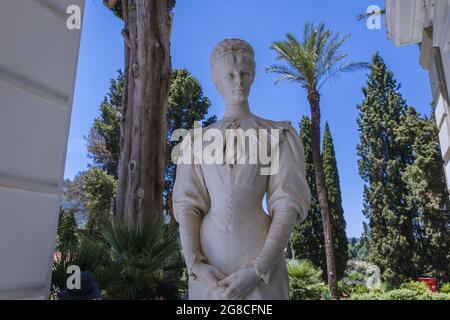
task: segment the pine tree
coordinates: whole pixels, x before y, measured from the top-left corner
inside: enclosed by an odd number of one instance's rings
[[[113,198],[117,185],[117,180],[101,168],[91,168],[82,172],[81,172],[75,177],[73,181],[66,181],[65,189],[67,198],[81,204],[78,208],[73,208],[74,213],[78,209],[77,213],[82,214],[87,220],[85,228],[90,234],[95,234],[99,232],[101,223],[100,222],[109,217]]]
[[[300,134],[304,147],[306,176],[311,193],[311,203],[308,212],[308,217],[304,222],[295,226],[290,242],[293,253],[294,259],[308,259],[316,266],[321,268],[326,275],[326,265],[322,217],[318,200],[313,161],[312,157],[311,138],[311,121],[307,116],[303,116],[300,125]]]
[[[100,115],[95,119],[88,136],[88,155],[93,161],[94,166],[101,168],[117,179],[118,175],[119,144],[120,134],[120,123],[122,108],[122,92],[124,80],[123,74],[119,69],[117,78],[111,80],[109,90],[100,106]]]
[[[358,108],[360,112],[358,120],[360,135],[360,142],[358,146],[358,154],[360,158],[358,162],[360,175],[365,182],[364,191],[364,207],[363,212],[368,220],[367,230],[370,241],[370,259],[382,269],[384,279],[395,284],[417,276],[417,262],[413,223],[414,211],[406,206],[408,189],[402,177],[407,165],[412,163],[412,153],[408,143],[402,143],[399,133],[402,129],[402,120],[406,112],[406,104],[399,91],[400,87],[380,56],[376,54],[373,58],[370,72],[366,85],[363,89],[364,101]]]
[[[324,135],[322,143],[322,154],[326,187],[327,191],[331,225],[332,229],[332,237],[334,245],[335,260],[336,266],[337,278],[341,280],[344,275],[348,258],[348,241],[345,230],[346,226],[344,215],[344,211],[342,207],[342,201],[339,175],[333,141],[328,123],[326,123]]]
[[[56,247],[56,251],[61,252],[65,247],[73,245],[77,242],[77,232],[78,226],[74,215],[74,211],[71,209],[65,210],[62,208],[60,208],[59,220],[58,225]]]
[[[170,156],[174,147],[180,141],[171,141],[172,133],[177,129],[189,129],[193,128],[195,122],[204,120],[203,126],[206,126],[216,121],[217,117],[215,115],[206,119],[205,118],[211,105],[210,100],[204,96],[201,84],[188,70],[184,69],[176,70],[172,70],[172,79],[168,101],[167,126],[167,157],[166,155],[167,162],[165,179],[164,198],[164,209],[171,218],[171,225],[174,226],[175,222],[172,211],[172,204],[171,202],[172,192],[175,180],[176,166],[173,162]]]

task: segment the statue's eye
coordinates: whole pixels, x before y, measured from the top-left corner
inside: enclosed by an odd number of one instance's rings
[[[229,77],[232,78],[234,78],[234,74],[233,73],[229,73]]]

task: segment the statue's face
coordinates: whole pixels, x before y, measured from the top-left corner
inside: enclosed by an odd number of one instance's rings
[[[215,67],[216,68],[215,83],[218,89],[225,101],[227,105],[238,105],[247,101],[254,78],[254,72],[250,63],[245,62],[237,56],[233,57],[228,57],[228,59],[224,59],[217,63]]]

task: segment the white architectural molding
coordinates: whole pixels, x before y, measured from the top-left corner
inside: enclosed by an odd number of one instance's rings
[[[388,38],[393,40],[395,45],[397,46],[420,42],[422,38],[423,27],[426,16],[425,5],[424,0],[410,0],[406,1],[400,0],[386,0],[387,20]]]
[[[23,288],[19,290],[1,290],[0,288],[0,300],[13,300],[11,299],[18,300],[44,300],[48,299],[48,298],[45,293],[44,294],[45,290],[42,286],[42,288],[37,287],[39,288]]]
[[[442,95],[439,95],[436,106],[435,115],[436,123],[438,130],[441,130],[443,123],[446,119],[448,116],[448,108],[446,104],[445,100]]]
[[[1,66],[0,67],[0,81],[16,87],[29,93],[40,97],[57,104],[62,106],[69,107],[69,103],[71,99],[69,94],[61,93],[40,83],[38,83],[21,75],[15,73]]]
[[[52,1],[46,0],[32,0],[35,4],[46,11],[51,15],[53,16],[65,24],[66,22],[67,17],[66,13],[61,11],[56,7]]]
[[[22,177],[15,175],[4,173],[0,171],[0,187],[4,187],[16,189],[21,190],[25,190],[40,193],[58,195],[59,193],[59,185],[58,181],[45,180],[38,178]]]
[[[442,158],[446,163],[450,158],[450,126],[448,121],[444,120],[441,128],[439,132],[439,137],[442,156]]]

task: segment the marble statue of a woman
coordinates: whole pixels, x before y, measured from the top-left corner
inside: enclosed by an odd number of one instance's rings
[[[173,195],[173,205],[174,215],[179,224],[181,244],[189,275],[188,299],[289,299],[288,277],[284,251],[294,226],[306,218],[310,199],[310,192],[306,181],[303,145],[295,129],[286,121],[279,122],[267,120],[256,116],[249,110],[248,97],[255,74],[254,51],[248,43],[239,39],[226,39],[217,44],[211,55],[212,78],[226,105],[225,115],[221,120],[203,129],[203,134],[212,129],[219,130],[225,134],[230,128],[279,130],[278,159],[279,163],[277,172],[271,175],[261,174],[261,164],[233,163],[206,164],[202,163],[178,163]],[[268,214],[263,210],[261,202],[266,194]]]

